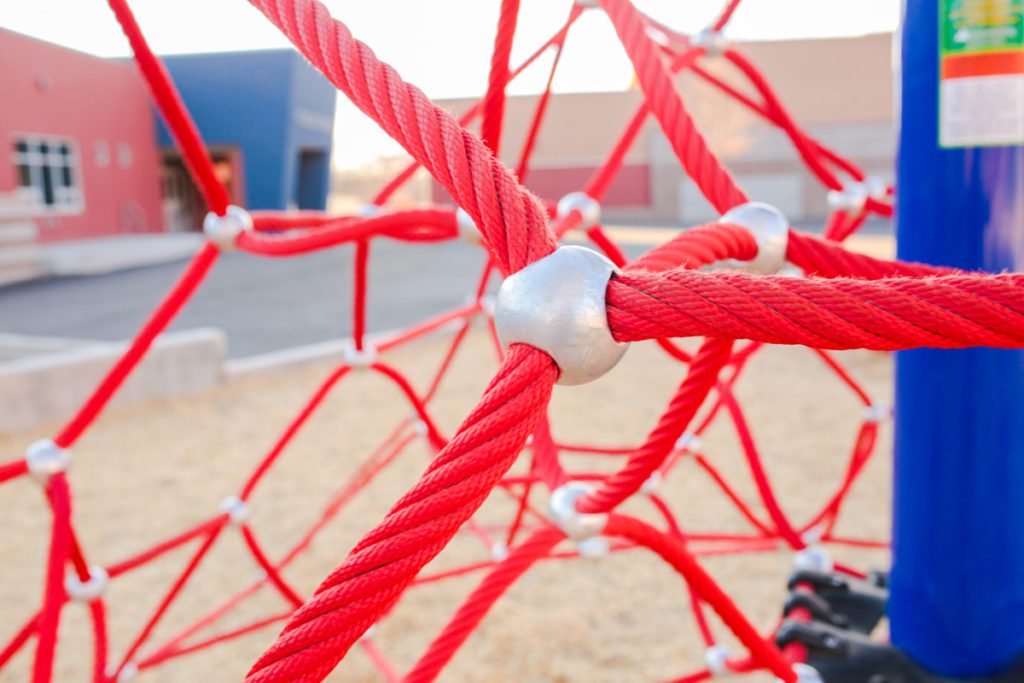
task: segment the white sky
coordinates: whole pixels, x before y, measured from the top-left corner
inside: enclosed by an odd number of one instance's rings
[[[434,98],[479,95],[485,87],[499,0],[326,0],[330,11],[404,76]],[[245,0],[135,0],[131,5],[154,50],[162,54],[287,47],[288,43],[276,29]],[[806,37],[847,36],[895,29],[900,5],[896,0],[744,0],[734,17],[727,34],[734,39],[767,40]],[[127,43],[103,0],[11,0],[0,2],[0,26],[103,57],[129,55]],[[619,90],[628,86],[632,72],[607,19],[599,10],[589,10],[572,29],[554,86],[557,91]],[[355,167],[379,155],[400,151],[384,134],[341,96],[335,134],[335,165]],[[522,0],[522,12],[512,60],[514,64],[530,53],[564,21],[571,0]],[[634,0],[640,8],[679,31],[696,32],[714,17],[723,0]],[[542,59],[510,87],[513,93],[539,92],[545,83],[549,61]]]

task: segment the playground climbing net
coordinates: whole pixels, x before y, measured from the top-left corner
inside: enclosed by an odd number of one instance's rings
[[[690,38],[639,12],[628,0],[576,1],[558,31],[517,68],[509,66],[520,2],[502,0],[486,95],[457,122],[384,63],[316,0],[251,0],[319,71],[402,146],[414,160],[357,216],[246,211],[230,205],[201,140],[161,62],[150,50],[125,0],[109,0],[154,98],[210,211],[204,227],[208,239],[121,357],[73,418],[54,438],[35,442],[24,456],[0,465],[0,481],[33,477],[44,489],[52,521],[42,603],[0,648],[0,669],[33,640],[32,681],[51,681],[61,613],[70,600],[87,604],[94,634],[93,681],[116,681],[184,655],[286,621],[281,633],[247,675],[249,683],[323,680],[358,642],[390,680],[433,681],[502,594],[540,559],[580,553],[648,549],[683,577],[693,594],[692,609],[707,645],[706,668],[677,680],[697,681],[728,672],[766,670],[787,683],[815,679],[800,645],[777,646],[772,633],[759,633],[705,569],[657,486],[683,457],[696,458],[753,528],[749,536],[707,535],[721,553],[787,546],[821,562],[818,544],[841,540],[834,530],[844,498],[871,455],[884,408],[877,406],[828,352],[832,350],[975,346],[1020,347],[1024,342],[1024,308],[1020,275],[967,273],[918,264],[885,261],[848,251],[840,244],[870,216],[891,216],[891,190],[799,128],[755,66],[722,37],[739,0],[730,0],[711,27]],[[77,535],[66,471],[73,447],[227,249],[280,258],[344,244],[355,246],[353,343],[344,363],[327,377],[234,496],[227,498],[217,514],[114,563],[95,564]],[[584,12],[606,12],[634,68],[644,99],[606,159],[580,191],[549,207],[522,188],[550,99],[551,77],[537,101],[515,172],[495,160],[501,140],[506,85],[541,55],[553,53],[552,76],[572,26]],[[862,401],[866,412],[839,487],[813,518],[798,524],[782,512],[732,390],[747,363],[766,343],[811,346]],[[335,383],[357,368],[394,382],[415,413],[397,427],[336,496],[315,525],[281,558],[270,557],[247,517],[250,498]],[[674,75],[687,70],[782,131],[827,193],[832,208],[823,239],[793,230],[777,210],[749,199],[709,150],[674,85]],[[652,340],[687,371],[646,441],[628,450],[560,443],[550,429],[548,405],[555,383],[584,383],[610,370],[631,341]],[[377,239],[431,242],[473,238],[489,258],[470,303],[372,344],[366,336],[366,278],[370,243]],[[656,120],[683,168],[723,219],[695,227],[631,262],[600,226],[600,203],[648,116]],[[484,539],[486,559],[448,575],[482,574],[480,581],[408,674],[397,676],[371,634],[426,565],[464,528]],[[329,521],[413,440],[425,438],[437,451],[422,477],[362,539],[310,597],[298,594],[284,571]],[[263,576],[165,643],[153,645],[153,632],[215,543],[227,534],[239,534]],[[483,318],[505,346],[500,369],[455,434],[443,436],[431,415],[431,401],[472,321]],[[111,581],[187,546],[190,558],[123,653],[108,653],[105,590]],[[699,435],[722,413],[731,415],[748,458],[764,512],[745,502],[697,447]],[[457,331],[432,381],[423,393],[384,360],[387,350],[452,325]],[[385,203],[418,168],[425,168],[459,206],[388,211]],[[287,612],[211,635],[201,635],[261,588],[272,591],[287,605]],[[474,514],[493,490],[513,500],[515,513],[499,532],[474,523]],[[614,474],[594,477],[568,466],[573,451],[615,456],[622,463]],[[747,651],[730,654],[717,643],[706,622],[714,612]],[[619,510],[633,496],[647,497],[662,517],[655,524]],[[707,58],[725,60],[750,87],[737,87],[704,67]],[[559,246],[560,238],[573,229],[586,235],[597,250]],[[706,338],[692,354],[674,340],[686,337]],[[536,489],[549,490],[549,510],[534,506]],[[508,475],[516,459],[528,459],[528,475]],[[486,295],[489,282],[505,277],[494,303]],[[480,118],[480,137],[463,127]],[[854,568],[836,566],[838,572],[861,577]],[[806,609],[789,617],[810,619]]]

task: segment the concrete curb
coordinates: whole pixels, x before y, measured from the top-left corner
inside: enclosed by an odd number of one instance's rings
[[[12,432],[24,430],[42,423],[69,419],[86,399],[126,348],[126,344],[110,344],[64,340],[69,345],[62,350],[51,345],[51,352],[41,351],[0,362],[0,430]],[[198,328],[192,330],[170,333],[158,337],[150,351],[112,400],[111,405],[125,405],[149,399],[180,396],[199,392],[223,383],[227,344],[224,332],[215,328]]]

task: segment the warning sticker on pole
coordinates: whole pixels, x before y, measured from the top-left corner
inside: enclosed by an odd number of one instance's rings
[[[940,52],[939,145],[946,148],[984,146],[1024,145],[1024,0],[940,0]]]

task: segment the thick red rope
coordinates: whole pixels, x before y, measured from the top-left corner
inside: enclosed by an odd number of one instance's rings
[[[623,342],[665,337],[710,336],[778,344],[799,344],[817,348],[891,350],[921,347],[956,348],[975,346],[1018,348],[1024,345],[1024,275],[1012,274],[996,275],[970,274],[920,278],[896,278],[879,280],[794,278],[727,272],[708,274],[678,269],[660,273],[626,272],[610,281],[607,291],[608,319],[615,338]]]
[[[295,613],[273,646],[256,662],[246,679],[250,683],[318,681],[331,671],[360,636],[390,608],[422,567],[438,553],[480,505],[514,461],[545,410],[558,372],[549,356],[522,345],[512,345],[501,368],[476,407],[447,446],[435,458],[420,481],[394,506],[382,522],[358,543],[346,560],[323,582],[311,599]]]
[[[511,273],[554,250],[556,242],[547,225],[545,212],[538,200],[520,187],[511,172],[498,161],[478,138],[462,128],[452,116],[432,103],[419,89],[405,82],[394,69],[379,60],[370,48],[355,38],[344,24],[332,18],[324,6],[316,0],[251,0],[325,76],[410,153],[449,193],[474,220],[502,268]]]

